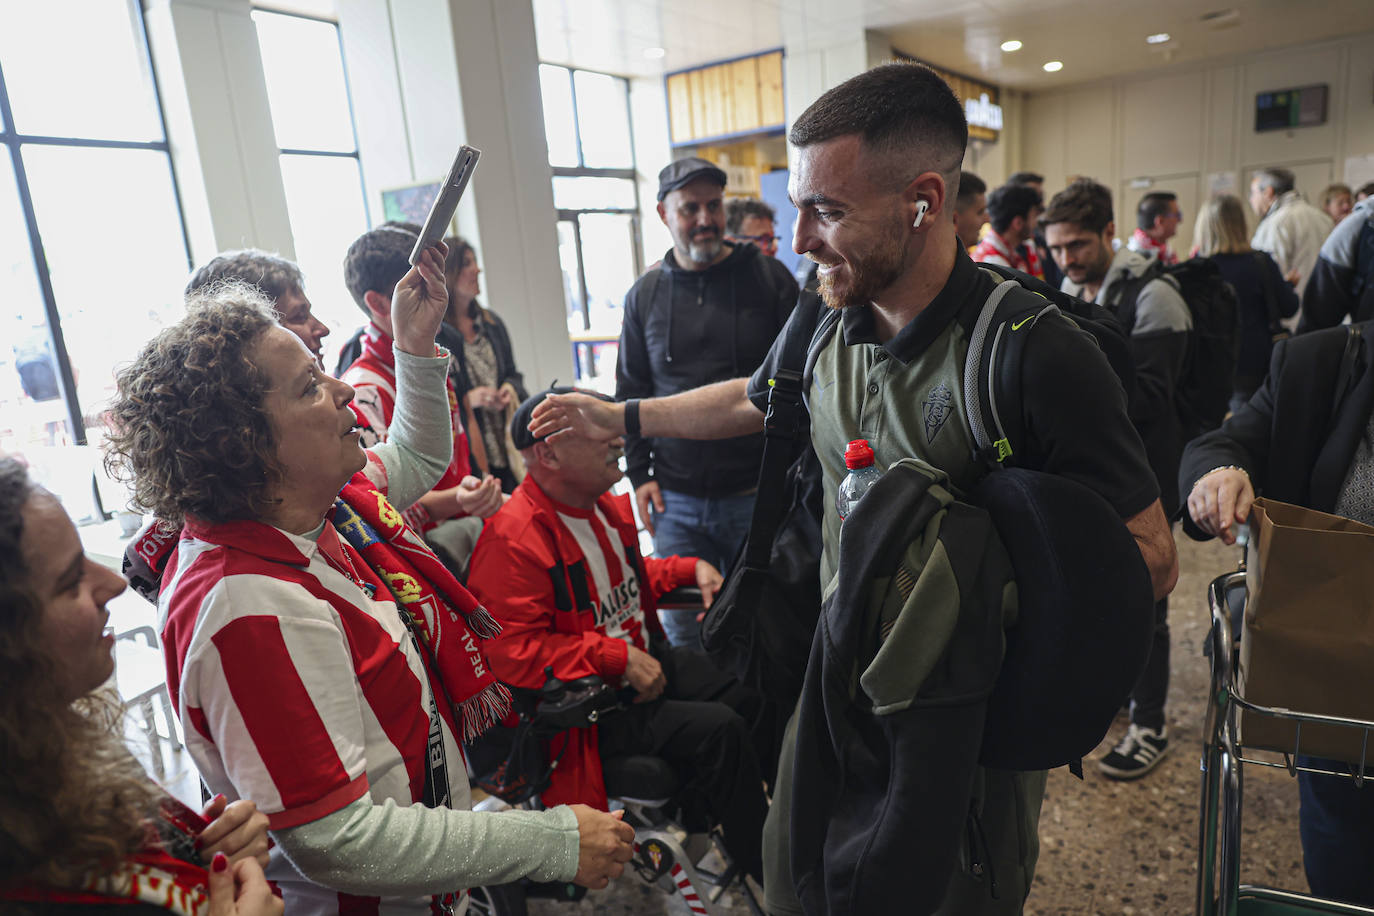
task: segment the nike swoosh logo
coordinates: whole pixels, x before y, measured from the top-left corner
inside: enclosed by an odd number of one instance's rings
[[[1017,331],[1028,322],[1033,321],[1036,316],[1032,315],[1022,319],[1021,321],[1013,323],[1010,328],[1014,331]]]

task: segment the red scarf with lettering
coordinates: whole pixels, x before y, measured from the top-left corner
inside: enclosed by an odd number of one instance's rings
[[[344,540],[343,548],[356,575],[375,587],[385,589],[408,619],[427,656],[433,689],[461,715],[462,740],[469,741],[506,717],[512,699],[508,689],[494,678],[481,644],[500,632],[500,626],[466,588],[462,586],[363,471],[358,471],[342,489],[331,516],[332,527]]]

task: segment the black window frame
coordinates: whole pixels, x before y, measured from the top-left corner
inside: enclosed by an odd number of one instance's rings
[[[643,273],[642,221],[637,168],[633,139],[633,115],[630,104],[629,78],[617,74],[543,61],[539,65],[561,69],[566,73],[571,101],[578,166],[550,166],[553,177],[591,177],[630,180],[635,201],[632,208],[613,207],[601,208],[556,208],[556,221],[572,223],[577,262],[577,279],[584,331],[591,331],[590,307],[586,279],[580,216],[592,214],[615,214],[629,216],[633,268],[636,277]],[[610,77],[619,81],[624,91],[626,123],[630,140],[630,166],[621,168],[588,167],[585,162],[582,139],[583,131],[578,108],[575,74],[580,71]]]
[[[23,157],[23,146],[157,151],[164,155],[169,173],[189,273],[193,266],[183,198],[172,160],[164,107],[153,53],[148,39],[145,12],[137,0],[124,0],[136,29],[136,39],[146,59],[162,140],[136,141],[28,134],[21,133],[14,119],[9,90],[0,59],[0,144],[8,153],[15,180],[16,189],[30,244],[31,256],[43,304],[50,345],[57,365],[61,392],[74,446],[85,446],[89,444],[71,361],[67,346]],[[112,517],[105,510],[97,488],[93,494],[97,512],[104,518]]]

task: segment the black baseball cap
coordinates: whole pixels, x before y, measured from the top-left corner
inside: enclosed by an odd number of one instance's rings
[[[529,426],[534,409],[551,394],[564,394],[578,392],[594,396],[606,401],[613,401],[614,399],[593,391],[567,386],[554,385],[528,398],[517,407],[512,417],[510,433],[513,446],[519,451],[529,448],[546,437],[542,436],[537,438],[530,433]]]
[[[709,177],[723,188],[727,183],[726,173],[716,165],[704,159],[696,157],[689,157],[672,162],[659,172],[659,185],[657,200],[661,202],[671,191],[681,188],[699,177]]]

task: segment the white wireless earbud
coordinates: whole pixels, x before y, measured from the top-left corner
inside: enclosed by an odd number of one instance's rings
[[[919,228],[930,205],[925,200],[919,200],[916,205],[916,214],[915,219],[912,225],[913,228]]]

